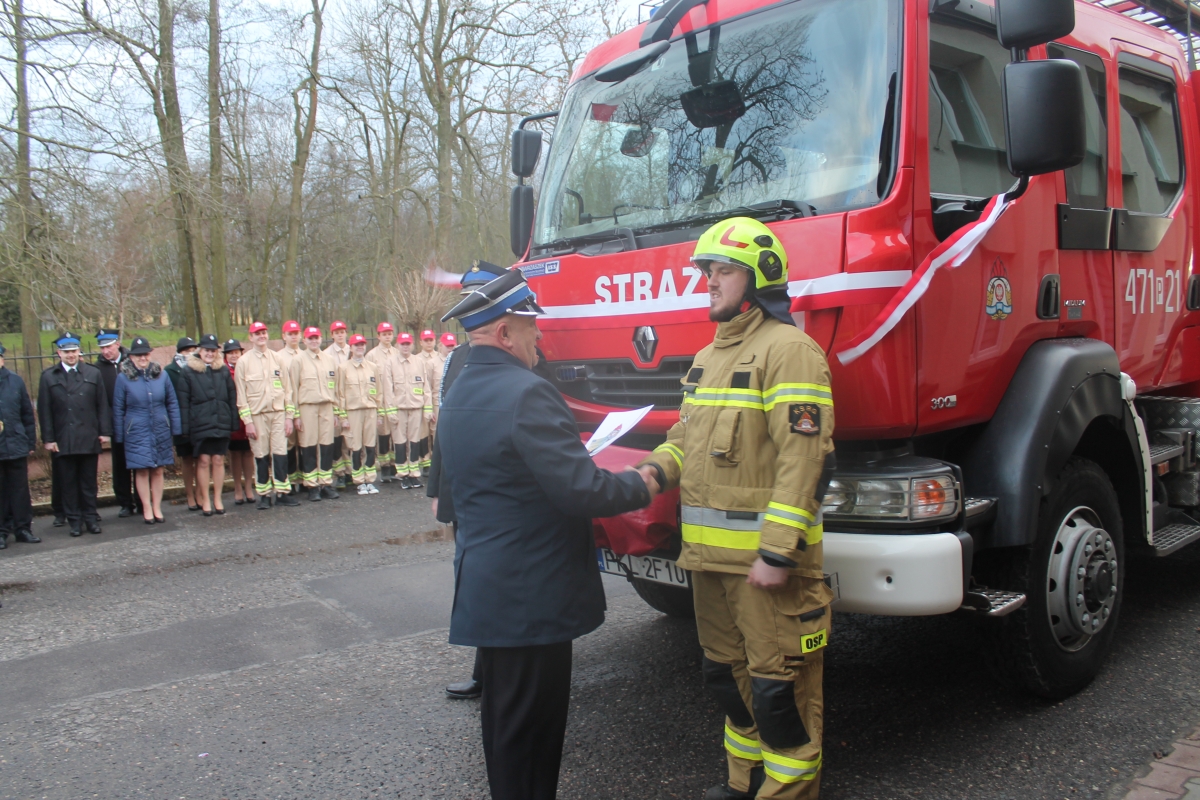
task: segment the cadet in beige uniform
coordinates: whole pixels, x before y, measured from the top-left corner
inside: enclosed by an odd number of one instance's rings
[[[436,339],[433,330],[425,329],[421,334],[419,358],[427,364],[428,384],[433,403],[432,416],[422,422],[419,446],[419,468],[422,474],[428,475],[431,463],[432,439],[435,434],[439,407],[440,387],[445,359],[435,349]]]
[[[291,496],[287,473],[287,437],[293,432],[292,403],[286,370],[276,354],[267,347],[269,337],[266,324],[255,322],[249,327],[252,349],[239,359],[235,371],[238,413],[244,424],[256,462],[256,491],[259,496],[256,508],[263,510],[270,509],[272,490],[276,504],[294,506],[299,502]]]
[[[351,472],[349,451],[346,446],[340,425],[335,425],[334,452],[333,472],[335,489],[343,488],[346,484],[346,478]],[[347,326],[343,321],[335,320],[331,325],[330,330],[333,342],[323,351],[334,358],[335,365],[339,365],[349,360],[351,353],[350,347],[347,343]]]
[[[301,353],[301,327],[297,321],[289,320],[282,325],[282,337],[285,345],[277,354],[281,363],[285,368],[290,369],[292,360]],[[287,445],[288,471],[291,494],[298,494],[302,481],[302,476],[299,457],[297,432],[293,431],[289,436]],[[290,416],[295,417],[295,409],[289,409]]]
[[[350,338],[351,359],[337,367],[337,406],[345,442],[350,452],[352,481],[358,486],[358,495],[378,494],[375,482],[377,476],[376,467],[377,420],[381,415],[383,388],[377,379],[374,364],[365,358],[366,341],[363,336],[356,334]]]
[[[388,407],[385,402],[381,407],[383,413],[379,416],[378,429],[378,462],[380,481],[384,483],[393,482],[396,471],[394,455],[392,451],[390,419],[395,413],[395,409]],[[392,344],[395,338],[394,327],[388,322],[381,322],[377,327],[379,344],[366,354],[366,359],[374,364],[378,381],[385,389],[391,385],[388,376],[388,366],[391,359],[398,351]],[[384,403],[384,398],[380,397],[380,402]]]
[[[388,364],[390,382],[387,402],[392,410],[390,417],[392,423],[391,430],[397,470],[403,489],[422,487],[420,480],[419,450],[421,423],[432,416],[432,399],[430,389],[429,370],[427,362],[412,352],[412,336],[406,332],[399,335],[399,350],[390,360]]]
[[[309,492],[309,500],[336,499],[340,496],[333,487],[333,449],[336,414],[336,366],[333,357],[321,351],[321,331],[314,326],[304,330],[306,349],[292,360],[290,371],[291,388],[296,408],[296,423],[303,481]]]

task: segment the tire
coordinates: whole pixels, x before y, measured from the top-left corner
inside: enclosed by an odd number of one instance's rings
[[[1051,700],[1061,700],[1085,688],[1098,675],[1113,641],[1124,591],[1124,551],[1122,520],[1114,489],[1106,473],[1092,461],[1073,457],[1062,471],[1051,494],[1043,500],[1039,514],[1037,538],[1033,545],[1013,553],[996,575],[998,587],[1026,593],[1026,606],[1001,620],[992,632],[996,651],[996,664],[1004,677],[1030,693]]]
[[[691,587],[687,588],[672,586],[652,581],[634,578],[630,580],[637,594],[649,605],[656,610],[669,616],[681,619],[695,619],[695,613]]]

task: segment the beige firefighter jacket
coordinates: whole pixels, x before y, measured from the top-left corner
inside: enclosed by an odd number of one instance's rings
[[[297,409],[295,416],[299,418],[299,406],[306,405],[333,404],[336,410],[336,364],[332,356],[319,351],[316,353],[306,350],[292,357],[290,368],[290,378],[293,402]]]
[[[429,352],[422,351],[416,355],[423,361],[426,362],[430,377],[430,383],[433,407],[435,415],[440,404],[440,387],[445,359],[435,351]]]
[[[324,349],[324,352],[332,357],[337,366],[350,360],[352,356],[350,345],[347,344],[339,348],[336,343],[332,343]]]
[[[431,367],[427,359],[423,359],[414,353],[406,357],[397,349],[393,357],[389,359],[387,368],[390,381],[387,388],[387,403],[393,416],[397,410],[423,410],[427,416],[432,413],[434,399],[431,390]]]
[[[394,415],[396,409],[390,406],[390,389],[391,383],[389,366],[393,358],[399,356],[399,350],[393,345],[387,345],[380,343],[366,354],[365,358],[375,366],[377,381],[381,387],[380,407],[385,415]]]
[[[337,366],[337,409],[340,416],[347,416],[346,412],[354,410],[372,409],[384,414],[383,388],[377,379],[375,364],[365,359],[357,364],[352,359]]]
[[[795,565],[791,573],[818,579],[823,577],[821,498],[815,497],[827,454],[833,451],[834,414],[828,366],[823,352],[804,332],[769,317],[757,306],[719,326],[713,343],[699,352],[684,382],[684,398],[679,422],[669,430],[667,441],[641,462],[657,464],[671,488],[680,486],[683,545],[678,564],[688,570],[746,573],[760,554]]]
[[[237,404],[240,417],[246,422],[254,415],[275,411],[288,411],[290,416],[295,415],[287,369],[280,361],[278,354],[268,348],[262,352],[253,347],[239,359],[235,369],[235,382],[237,393]]]

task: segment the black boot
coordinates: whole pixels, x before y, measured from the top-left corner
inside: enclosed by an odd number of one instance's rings
[[[405,475],[400,478],[400,482],[401,488],[405,489],[409,489],[411,488],[409,476]]]
[[[255,506],[257,510],[269,510],[271,507],[270,498],[266,495],[260,495],[258,498]]]
[[[340,494],[331,486],[325,486],[320,489],[321,497],[325,499],[340,499]]]
[[[299,506],[299,501],[293,494],[289,493],[280,494],[278,492],[274,503],[279,506],[287,506],[292,507]]]
[[[67,522],[66,517],[55,516],[53,523],[53,527],[61,527],[65,526]]]
[[[132,516],[134,512],[132,508],[126,506],[122,506],[119,511],[118,516],[120,518],[126,518]]]
[[[309,494],[308,498],[310,502],[316,502],[321,501],[322,497],[321,489],[318,487],[310,487],[309,490]]]
[[[765,779],[765,773],[763,767],[754,767],[751,772],[750,787],[750,792],[743,792],[730,788],[728,783],[710,788],[704,796],[704,800],[754,800]]]

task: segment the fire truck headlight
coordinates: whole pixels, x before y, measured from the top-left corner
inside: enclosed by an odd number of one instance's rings
[[[911,483],[912,515],[913,519],[935,519],[957,514],[958,506],[957,488],[954,478],[949,475],[940,475],[927,478],[914,478]]]
[[[951,473],[937,475],[892,477],[840,476],[831,481],[822,504],[822,515],[831,520],[842,520],[849,523],[875,521],[895,523],[927,523],[954,517],[958,514],[960,503],[960,492],[956,478]]]

